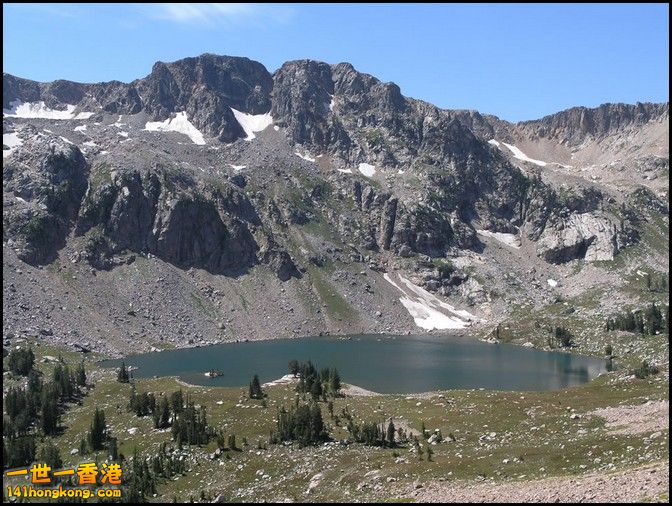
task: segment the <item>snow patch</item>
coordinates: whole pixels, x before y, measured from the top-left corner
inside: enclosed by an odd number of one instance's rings
[[[91,141],[86,141],[82,143],[84,144],[82,145],[89,147],[97,147],[97,144],[95,142]]]
[[[547,281],[548,285],[552,287],[557,287],[559,282],[553,279],[549,278]]]
[[[78,120],[83,120],[88,119],[96,113],[93,112],[81,112],[79,113],[73,117],[73,119]]]
[[[330,95],[331,99],[329,106],[330,111],[332,111],[333,112],[335,104],[334,97],[334,95]]]
[[[452,306],[442,301],[424,289],[414,284],[397,273],[400,284],[395,283],[389,274],[385,273],[383,277],[404,294],[399,300],[413,318],[417,326],[427,330],[438,329],[460,329],[471,325],[471,320],[479,319],[467,311],[456,309]]]
[[[238,171],[246,168],[246,165],[239,165],[229,164],[234,170]]]
[[[60,140],[61,139],[66,142],[70,144],[74,145],[74,143],[68,139],[62,136],[60,136]]]
[[[291,374],[287,374],[276,380],[269,382],[263,384],[262,387],[269,387],[277,385],[286,384],[297,382],[299,378]]]
[[[336,169],[340,172],[343,173],[352,174],[352,170],[350,169]]]
[[[202,133],[189,121],[185,112],[181,112],[176,114],[174,118],[169,118],[164,121],[152,122],[147,122],[144,129],[148,131],[173,131],[187,135],[196,145],[205,145],[206,142]]]
[[[270,113],[255,115],[248,114],[237,110],[231,107],[231,109],[237,121],[243,129],[247,136],[244,140],[251,141],[256,137],[254,132],[260,132],[264,130],[273,123],[273,119]]]
[[[502,142],[513,154],[515,158],[524,161],[532,163],[543,167],[547,165],[547,163],[543,161],[533,159],[524,154],[520,149],[513,145]]]
[[[36,119],[54,119],[58,120],[81,119],[87,119],[95,113],[82,112],[76,115],[74,113],[76,105],[65,104],[65,110],[57,110],[47,107],[43,101],[35,102],[23,102],[20,100],[15,100],[9,103],[10,109],[3,109],[3,117],[10,117]]]
[[[124,137],[128,137],[129,135],[129,133],[125,131],[119,131],[121,132],[117,132],[117,135]]]
[[[521,246],[520,240],[517,234],[504,233],[494,232],[486,230],[476,230],[477,234],[484,236],[491,237],[500,242],[512,248],[519,249]]]
[[[15,149],[23,144],[23,141],[19,138],[17,132],[3,134],[3,158],[9,156]],[[4,150],[4,146],[8,146],[8,149]]]
[[[87,130],[87,125],[81,125],[74,128],[75,133],[76,132],[83,132]]]
[[[359,171],[365,176],[368,177],[372,177],[374,176],[376,172],[376,168],[372,165],[367,163],[360,163],[358,167]]]
[[[500,143],[494,139],[492,139],[488,141],[488,143],[495,146],[499,148],[500,147]]]
[[[295,155],[305,160],[310,162],[314,162],[316,161],[315,158],[312,158],[309,153],[302,154],[298,152],[295,152]]]
[[[276,125],[273,126],[273,127],[275,131],[279,131],[280,129],[280,127]]]

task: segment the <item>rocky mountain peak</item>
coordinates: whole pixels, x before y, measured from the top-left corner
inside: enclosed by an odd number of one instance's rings
[[[538,120],[528,121],[518,123],[518,127],[528,132],[533,136],[557,139],[564,139],[571,144],[577,144],[583,141],[586,136],[597,138],[623,130],[629,127],[640,126],[652,121],[669,118],[669,103],[638,103],[634,104],[612,103],[605,103],[596,108],[576,107],[550,115],[544,117]]]

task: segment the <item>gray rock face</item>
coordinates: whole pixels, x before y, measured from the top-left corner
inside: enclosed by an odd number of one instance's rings
[[[555,220],[547,225],[537,244],[538,254],[551,263],[562,263],[579,258],[583,258],[587,261],[612,260],[619,249],[617,238],[618,228],[611,220],[596,213],[584,213],[582,214],[572,214],[565,219]]]
[[[24,141],[4,166],[5,191],[23,200],[5,211],[6,237],[15,241],[24,258],[34,263],[47,262],[62,245],[73,224],[77,237],[85,236],[85,255],[93,265],[109,267],[112,256],[124,251],[151,253],[180,267],[199,267],[215,273],[238,273],[258,263],[265,263],[283,280],[301,275],[290,254],[291,228],[318,222],[345,241],[374,253],[389,250],[407,259],[420,255],[443,258],[452,248],[481,250],[475,228],[508,233],[519,231],[532,241],[537,241],[538,254],[552,264],[575,259],[598,260],[611,259],[626,242],[637,240],[631,222],[620,224],[606,204],[603,194],[589,187],[569,193],[515,167],[502,152],[484,142],[492,137],[507,141],[520,134],[561,139],[570,144],[669,115],[669,104],[604,105],[596,109],[575,108],[532,122],[515,125],[475,111],[448,111],[402,95],[398,86],[357,71],[348,63],[333,65],[307,60],[287,62],[272,75],[261,64],[247,59],[206,54],[169,63],[157,62],[148,76],[130,83],[85,84],[62,81],[39,83],[3,74],[3,102],[6,108],[14,101],[44,102],[48,107],[61,110],[74,104],[77,111],[94,111],[96,121],[111,113],[160,122],[184,110],[189,120],[215,144],[214,139],[229,143],[246,135],[231,109],[257,115],[270,111],[283,139],[269,150],[236,148],[189,158],[204,172],[230,167],[229,155],[245,153],[270,178],[233,174],[226,180],[168,170],[158,164],[149,170],[142,151],[120,150],[130,159],[126,168],[95,165],[91,173],[80,150],[56,138],[56,150],[50,155],[44,139],[29,146],[29,139],[38,136],[36,129],[21,136]],[[293,166],[280,156],[280,166],[270,171],[276,151],[284,153],[296,143],[324,156],[329,165],[318,175],[303,168],[290,177]],[[374,164],[385,176],[367,180],[355,173],[351,179],[335,179],[334,168],[353,167],[360,163]],[[667,206],[656,196],[640,195],[648,212],[658,212]],[[415,178],[399,185],[389,183],[398,168]],[[50,251],[38,245],[39,240],[53,245]],[[301,185],[306,178],[314,180],[308,188]]]
[[[130,171],[119,174],[115,171],[108,173],[105,167],[99,167],[94,179],[109,180],[98,187],[91,186],[85,199],[77,229],[79,235],[85,235],[96,226],[103,231],[106,240],[102,241],[95,235],[91,254],[92,258],[99,258],[102,247],[106,256],[125,250],[151,253],[169,262],[182,267],[199,267],[214,273],[235,274],[256,264],[258,246],[249,229],[260,221],[253,206],[246,197],[231,186],[212,192],[210,198],[192,188],[183,187],[164,172],[150,171],[146,172]]]
[[[75,146],[55,136],[46,136],[36,132],[32,127],[25,127],[20,131],[27,148],[3,164],[3,189],[10,197],[12,206],[3,213],[4,235],[5,239],[12,237],[18,244],[19,256],[24,261],[35,264],[42,264],[53,260],[58,250],[63,246],[77,216],[82,198],[86,190],[89,168],[80,150]]]
[[[185,111],[190,121],[201,131],[224,142],[230,142],[245,135],[241,127],[234,117],[231,107],[248,114],[260,114],[268,112],[271,107],[270,93],[273,86],[272,77],[260,63],[243,58],[205,54],[198,57],[185,59],[170,63],[156,62],[149,76],[127,84],[116,81],[94,84],[84,84],[61,80],[50,83],[37,83],[7,74],[3,74],[3,107],[8,108],[11,101],[33,102],[44,101],[45,105],[53,109],[64,110],[66,105],[77,105],[77,110],[96,111],[100,109],[111,114],[131,115],[144,111],[155,121],[168,119],[173,113]]]
[[[381,236],[380,241],[382,248],[386,250],[390,249],[390,245],[393,235],[396,217],[397,204],[398,200],[393,198],[386,201],[384,205],[381,217]]]
[[[201,267],[213,273],[225,273],[235,269],[248,267],[256,263],[256,243],[246,226],[234,219],[228,227],[224,224],[215,207],[212,203],[201,199],[182,196],[174,200],[168,202],[166,207],[160,210],[156,219],[154,236],[156,241],[155,254],[161,258],[183,267]]]
[[[144,108],[153,119],[162,120],[177,112],[186,111],[189,119],[199,130],[224,142],[230,142],[240,137],[244,137],[244,133],[234,116],[231,108],[251,114],[261,114],[269,111],[271,106],[270,93],[272,86],[271,76],[262,65],[246,58],[224,57],[209,54],[205,54],[195,58],[188,58],[171,63],[157,62],[150,75],[134,84],[142,97]]]
[[[585,140],[586,136],[600,137],[612,132],[631,126],[642,125],[654,119],[669,116],[669,104],[638,103],[633,105],[629,104],[603,104],[596,108],[575,107],[537,120],[519,123],[519,126],[533,136],[555,139],[562,139],[570,145],[575,145]]]

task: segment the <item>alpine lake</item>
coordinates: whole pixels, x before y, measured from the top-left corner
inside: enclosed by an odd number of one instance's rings
[[[337,368],[342,381],[374,392],[404,394],[453,389],[479,389],[513,391],[559,390],[586,383],[608,369],[605,360],[559,351],[545,351],[513,345],[488,343],[468,338],[445,335],[404,336],[384,335],[354,335],[350,336],[313,337],[229,343],[204,347],[176,349],[130,356],[101,362],[104,367],[120,367],[123,361],[136,378],[175,376],[185,382],[198,385],[236,387],[248,385],[255,373],[263,384],[288,374],[288,362],[293,359],[302,362],[311,361],[318,368]],[[208,371],[217,371],[221,376],[210,377]]]

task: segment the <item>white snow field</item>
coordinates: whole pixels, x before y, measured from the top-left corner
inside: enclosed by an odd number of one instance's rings
[[[358,167],[359,171],[365,176],[368,177],[372,177],[375,175],[376,171],[375,167],[373,165],[366,163],[360,163]]]
[[[400,283],[395,283],[389,273],[385,273],[384,278],[404,294],[399,300],[413,318],[417,326],[427,330],[438,329],[461,329],[471,325],[471,321],[479,319],[467,311],[456,309],[452,306],[442,301],[437,297],[424,289],[414,284],[399,274],[396,274]]]
[[[533,159],[524,154],[520,149],[513,145],[502,142],[513,154],[515,158],[524,161],[532,163],[543,167],[547,165],[547,162],[542,161]]]
[[[93,115],[93,112],[81,112],[75,115],[74,111],[77,106],[66,104],[66,110],[57,110],[47,107],[43,101],[35,102],[23,102],[20,100],[15,100],[9,103],[10,109],[3,109],[3,117],[10,117],[36,119],[54,119],[59,120],[82,119],[87,119]]]
[[[231,108],[237,121],[243,129],[247,136],[244,140],[249,141],[253,140],[256,136],[254,135],[256,132],[260,132],[264,130],[269,126],[273,124],[273,119],[270,113],[255,115],[248,114],[237,110],[233,108]]]
[[[202,133],[189,121],[185,112],[180,112],[173,118],[169,118],[164,121],[154,122],[147,122],[145,126],[145,130],[150,131],[173,131],[187,135],[196,145],[205,145],[206,142]]]
[[[500,242],[512,248],[519,249],[521,246],[520,240],[517,234],[504,233],[494,232],[486,230],[476,230],[477,234],[488,237],[491,237]]]
[[[301,152],[295,152],[295,155],[307,161],[311,162],[315,162],[316,160],[315,158],[311,157],[309,153],[307,152],[304,154],[299,153]]]
[[[12,152],[15,149],[23,144],[23,141],[19,138],[17,132],[8,133],[7,134],[3,133],[3,146],[6,146],[10,149],[4,150],[3,148],[3,158],[9,156]]]

